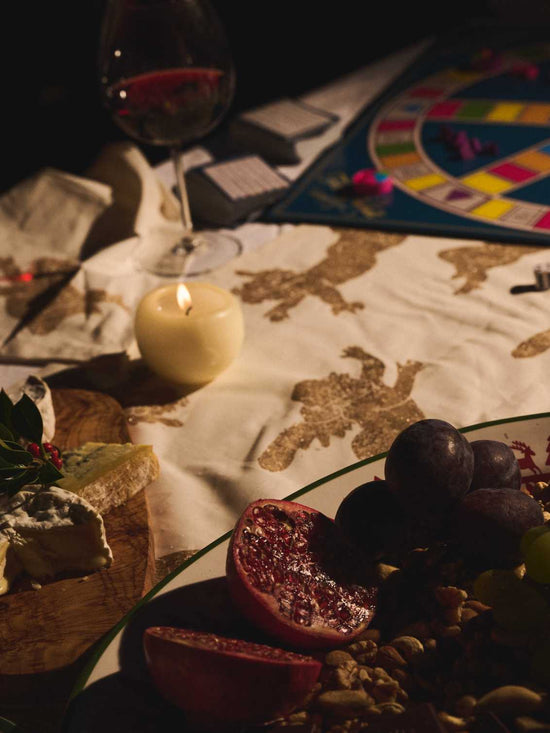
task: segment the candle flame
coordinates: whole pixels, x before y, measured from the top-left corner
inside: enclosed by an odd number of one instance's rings
[[[188,289],[183,283],[179,283],[177,287],[176,294],[177,301],[179,308],[183,310],[188,314],[192,307],[192,301],[191,296]]]

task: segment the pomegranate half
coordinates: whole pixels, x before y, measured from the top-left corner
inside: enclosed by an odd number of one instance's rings
[[[265,645],[222,637],[211,633],[168,627],[151,627],[145,630],[143,639],[146,661],[152,678],[161,695],[186,713],[186,721],[196,730],[230,730],[243,725],[267,722],[288,713],[303,702],[314,686],[320,674],[321,663],[310,657]]]
[[[226,569],[230,593],[237,606],[251,622],[281,643],[302,649],[333,648],[349,642],[365,631],[374,614],[377,588],[357,582],[363,576],[360,563],[333,521],[318,511],[294,502],[279,500],[259,500],[249,505],[240,518],[233,533],[228,552]]]

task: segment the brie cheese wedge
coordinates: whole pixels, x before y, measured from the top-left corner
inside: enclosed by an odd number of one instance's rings
[[[7,541],[23,571],[39,581],[47,581],[61,574],[86,574],[109,566],[114,558],[107,543],[103,521],[98,512],[84,499],[57,487],[39,491],[22,490],[10,498],[2,497],[0,504],[0,542]]]

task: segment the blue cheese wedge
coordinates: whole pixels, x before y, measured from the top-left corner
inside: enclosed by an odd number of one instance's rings
[[[159,461],[149,445],[111,444],[89,442],[76,449],[63,452],[63,468],[64,478],[58,481],[59,486],[82,497],[95,507],[103,516],[110,510],[124,503],[140,490],[144,488],[159,476]]]
[[[0,541],[5,545],[6,539],[9,545],[8,550],[13,552],[23,571],[40,582],[50,580],[61,574],[87,574],[108,566],[112,563],[113,555],[107,543],[103,521],[96,509],[83,499],[68,491],[57,487],[39,491],[23,490],[10,498],[2,497],[0,505]]]

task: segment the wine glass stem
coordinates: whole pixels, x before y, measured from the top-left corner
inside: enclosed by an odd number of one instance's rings
[[[171,150],[171,156],[174,164],[178,191],[179,191],[179,197],[181,216],[183,226],[186,238],[190,239],[193,232],[193,225],[191,217],[189,202],[185,180],[183,158],[178,149],[174,147]]]

